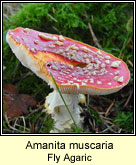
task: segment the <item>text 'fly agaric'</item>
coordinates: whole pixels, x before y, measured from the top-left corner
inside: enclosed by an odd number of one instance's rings
[[[26,28],[17,28],[13,30],[9,30],[6,37],[9,44],[12,50],[23,65],[30,69],[38,76],[50,84],[50,86],[56,89],[55,85],[51,76],[52,74],[70,109],[76,119],[77,124],[80,122],[79,107],[78,105],[80,98],[84,96],[79,94],[80,93],[84,94],[99,95],[103,95],[110,94],[116,92],[125,86],[128,82],[130,78],[130,73],[126,64],[122,60],[117,58],[110,54],[89,45],[68,38],[61,35],[57,35],[39,32],[38,31]],[[69,116],[66,111],[63,110],[65,107],[57,91],[55,89],[46,99],[46,105],[49,113],[54,113],[53,117],[56,121],[56,125],[60,130],[68,127],[68,125],[72,123]],[[62,120],[57,123],[58,120]]]

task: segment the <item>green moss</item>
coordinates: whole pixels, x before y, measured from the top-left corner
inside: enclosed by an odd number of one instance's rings
[[[128,133],[132,133],[133,129],[133,113],[131,112],[126,112],[128,113],[122,112],[118,112],[118,114],[114,121],[114,123],[118,124],[120,128],[121,128],[128,131]]]
[[[4,32],[10,28],[15,28],[20,26],[23,27],[27,27],[51,33],[61,33],[64,35],[87,42],[91,42],[91,35],[84,35],[89,32],[87,24],[89,20],[92,24],[94,31],[99,38],[100,41],[104,40],[108,40],[112,38],[112,40],[124,41],[126,30],[126,24],[128,27],[128,20],[132,18],[132,11],[133,3],[29,3],[24,6],[24,8],[14,15],[10,17],[10,21],[4,21]],[[112,48],[114,43],[118,47],[118,43],[122,47],[122,42],[117,42],[113,43],[111,40],[109,44]],[[88,19],[85,18],[84,13],[85,9],[88,14]]]

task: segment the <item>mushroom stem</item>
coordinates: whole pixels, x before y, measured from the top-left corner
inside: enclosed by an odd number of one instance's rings
[[[54,128],[55,129],[50,132],[54,133],[58,133],[58,131],[59,129],[59,132],[63,132],[67,129],[70,129],[71,125],[72,124],[74,123],[69,114],[61,97],[60,96],[59,92],[56,90],[53,91],[53,92],[49,94],[46,98],[45,107],[46,108],[45,110],[49,115],[50,113],[55,122]],[[73,117],[76,124],[81,127],[82,125],[83,118],[80,117],[80,111],[79,102],[81,102],[85,101],[85,96],[82,94],[62,94],[63,97],[69,109],[72,116]]]

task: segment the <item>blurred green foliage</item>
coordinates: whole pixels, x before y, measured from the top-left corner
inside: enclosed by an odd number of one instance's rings
[[[51,33],[59,33],[69,37],[71,37],[93,45],[92,39],[89,31],[87,23],[91,22],[93,28],[96,35],[101,43],[102,47],[108,48],[121,49],[125,39],[126,39],[128,33],[132,36],[133,12],[133,3],[31,3],[25,5],[23,9],[22,9],[14,15],[10,17],[10,21],[8,20],[4,20],[4,31],[18,27],[27,27],[46,32]],[[86,11],[88,15],[88,19],[86,18],[84,12]]]
[[[129,112],[125,113],[126,112],[118,112],[116,119],[115,118],[114,123],[118,124],[120,128],[121,128],[128,131],[130,133],[132,133],[133,129],[133,113]]]

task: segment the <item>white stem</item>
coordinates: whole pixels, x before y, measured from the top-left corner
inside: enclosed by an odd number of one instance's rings
[[[64,129],[69,129],[73,123],[73,121],[70,116],[59,93],[55,90],[53,92],[49,94],[46,98],[46,100],[45,104],[46,110],[47,113],[51,114],[51,115],[55,122],[55,126],[53,126],[57,129],[51,131],[55,133],[59,131],[57,130],[64,131],[66,130]],[[82,97],[82,100],[84,96],[80,94],[62,94],[63,97],[74,119],[76,123],[76,124],[81,126],[82,120],[80,116],[80,109],[78,104]]]

